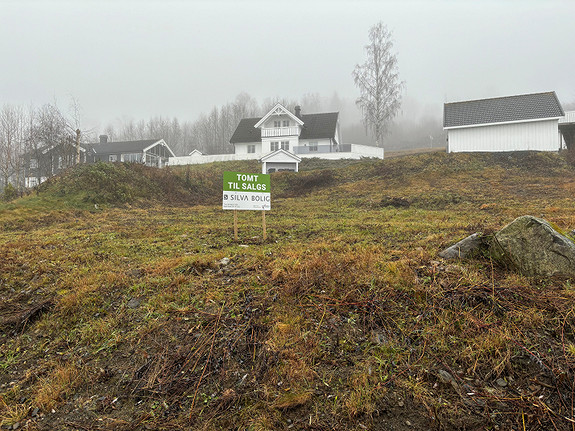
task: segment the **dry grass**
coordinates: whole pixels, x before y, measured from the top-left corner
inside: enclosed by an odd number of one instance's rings
[[[99,210],[77,208],[78,199],[61,193],[65,184],[59,182],[56,196],[46,191],[0,210],[0,388],[0,413],[4,426],[29,420],[29,426],[86,429],[138,429],[143,427],[174,429],[296,429],[405,429],[406,417],[421,429],[541,429],[572,430],[575,358],[575,291],[571,280],[525,278],[495,265],[485,256],[450,263],[437,258],[437,252],[471,233],[495,231],[521,214],[543,215],[566,232],[575,227],[572,193],[575,173],[558,155],[450,155],[435,153],[377,161],[348,162],[344,170],[312,161],[303,175],[281,173],[272,177],[274,208],[267,215],[269,241],[262,241],[260,219],[249,212],[240,214],[240,242],[234,242],[230,214],[219,209],[221,171],[251,167],[213,165],[189,171],[187,185],[205,206],[167,206],[156,202]],[[24,325],[15,324],[17,317],[29,316]],[[168,177],[158,179],[165,185],[172,181]],[[120,198],[135,192],[132,186]]]
[[[80,384],[84,383],[83,378],[82,371],[74,365],[68,364],[57,364],[48,376],[40,378],[34,400],[35,405],[47,411],[52,409],[64,401]]]

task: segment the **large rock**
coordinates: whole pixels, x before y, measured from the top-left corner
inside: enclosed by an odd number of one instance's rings
[[[525,275],[534,276],[552,276],[575,277],[575,243],[565,236],[554,229],[547,221],[531,216],[521,216],[496,233],[491,244],[491,253],[495,259],[511,265]]]
[[[480,233],[476,233],[467,237],[453,245],[445,249],[437,254],[444,259],[462,259],[475,256],[488,248],[486,238]]]

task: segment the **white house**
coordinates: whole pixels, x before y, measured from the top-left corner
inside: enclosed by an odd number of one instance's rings
[[[339,121],[339,112],[308,114],[302,114],[299,106],[295,106],[295,113],[292,113],[282,105],[278,103],[266,114],[260,118],[246,118],[241,120],[229,142],[235,146],[235,154],[257,153],[266,154],[281,149],[297,154],[312,154],[317,156],[324,153],[335,153],[343,150],[341,143]]]
[[[537,93],[448,103],[444,104],[444,120],[443,127],[447,132],[447,152],[494,152],[531,150],[540,151],[558,151],[561,147],[561,140],[558,127],[558,121],[565,115],[555,92]]]
[[[352,144],[343,144],[341,138],[338,112],[307,114],[302,114],[299,106],[295,106],[295,113],[291,112],[281,104],[276,104],[271,110],[262,117],[241,119],[229,142],[234,145],[234,154],[204,155],[198,152],[192,152],[189,156],[170,157],[169,165],[185,165],[237,160],[262,160],[271,153],[281,150],[296,155],[297,159],[308,158],[318,158],[334,160],[343,159],[384,158],[384,149],[371,146]],[[274,157],[286,158],[288,156],[276,154]],[[267,160],[271,169],[276,169],[271,167],[272,161]],[[294,159],[288,163],[293,163]]]

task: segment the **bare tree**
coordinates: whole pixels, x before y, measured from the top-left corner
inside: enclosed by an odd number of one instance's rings
[[[369,44],[365,46],[366,54],[365,63],[356,65],[352,74],[354,81],[360,92],[360,96],[355,103],[361,108],[365,127],[373,133],[377,146],[382,146],[383,138],[387,132],[389,125],[401,107],[401,93],[404,83],[399,80],[398,68],[396,54],[392,52],[393,42],[391,33],[383,23],[379,22],[369,29]]]
[[[17,182],[20,164],[20,157],[24,150],[24,126],[25,122],[23,110],[19,107],[8,105],[4,105],[0,112],[0,190],[10,183],[14,186],[17,186]]]

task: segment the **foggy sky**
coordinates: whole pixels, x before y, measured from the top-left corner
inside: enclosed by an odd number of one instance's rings
[[[358,95],[351,74],[355,64],[363,62],[369,27],[382,20],[393,33],[401,78],[405,83],[404,97],[418,102],[406,105],[407,115],[435,112],[441,118],[443,102],[534,92],[555,90],[563,103],[575,102],[575,56],[573,52],[575,4],[572,0],[472,1],[461,0],[399,1],[336,0],[278,1],[271,0],[107,1],[16,1],[0,0],[0,104],[35,105],[56,101],[61,110],[67,110],[71,99],[76,99],[82,108],[83,127],[102,128],[117,118],[146,119],[158,115],[192,121],[201,113],[234,100],[237,94],[245,92],[260,101],[267,97],[297,98],[307,93],[316,93],[329,98],[335,91],[342,98],[355,99]]]

